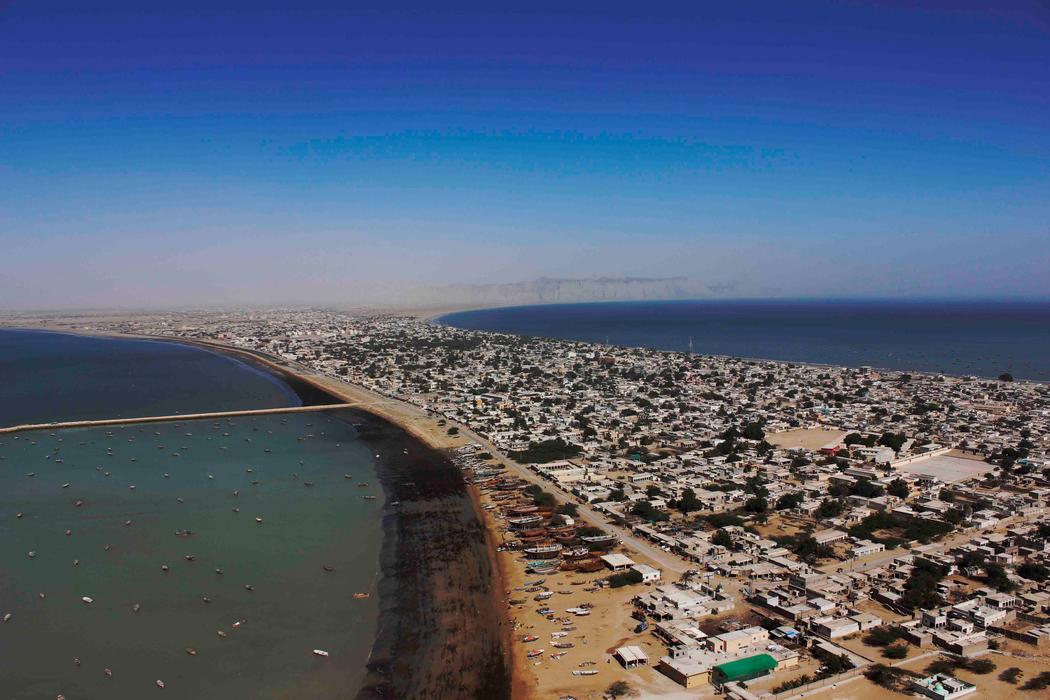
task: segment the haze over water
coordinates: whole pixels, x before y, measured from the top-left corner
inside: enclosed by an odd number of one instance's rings
[[[676,351],[692,350],[697,353],[846,366],[872,366],[881,368],[995,377],[1006,371],[1019,378],[1050,381],[1050,302],[749,301],[674,301],[567,304],[486,309],[454,313],[441,317],[440,322],[461,328]]]
[[[56,697],[129,700],[157,691],[155,680],[164,680],[166,698],[337,698],[351,694],[360,684],[375,636],[378,612],[374,588],[379,566],[382,497],[370,452],[350,423],[326,412],[7,434],[0,436],[0,615],[13,614],[0,628],[3,697]],[[68,404],[52,402],[46,381],[32,410],[47,409],[48,416],[105,415],[113,395],[127,412],[145,416],[188,404],[194,411],[248,405],[260,398],[286,401],[289,388],[239,362],[216,356],[226,373],[218,384],[211,362],[190,348],[148,342],[138,349],[135,383],[149,375],[149,367],[172,367],[168,380],[192,401],[172,403],[161,391],[155,405],[125,400],[137,390],[114,380],[113,364],[89,353],[64,355],[72,373],[80,377]],[[8,389],[0,388],[5,417],[23,423]],[[7,347],[5,366],[31,363]],[[15,383],[22,401],[32,381],[20,376]],[[49,348],[52,334],[31,334]],[[332,653],[326,660],[310,653],[316,647]],[[373,593],[370,599],[353,599],[357,591]],[[158,375],[150,377],[153,389],[163,383]]]

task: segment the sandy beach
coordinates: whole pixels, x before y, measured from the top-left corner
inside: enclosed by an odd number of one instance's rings
[[[506,525],[483,505],[490,503],[488,496],[471,485],[468,489],[474,502],[473,511],[483,515],[486,552],[477,556],[497,563],[492,576],[494,585],[486,592],[487,600],[498,604],[500,644],[507,652],[513,700],[571,696],[596,700],[613,681],[625,680],[643,691],[673,697],[685,690],[652,668],[625,670],[610,656],[617,647],[627,644],[641,646],[655,663],[664,652],[649,632],[634,634],[637,621],[630,617],[631,598],[650,589],[642,584],[618,589],[597,589],[593,583],[609,575],[607,570],[593,573],[560,572],[544,577],[526,575],[520,552],[496,551]],[[440,454],[473,443],[480,444],[516,476],[540,481],[524,467],[499,452],[491,443],[460,424],[458,434],[450,436],[440,417],[431,415],[418,407],[321,374],[289,362],[210,342],[201,342],[206,346],[243,357],[320,389],[347,403],[359,402],[359,409],[398,426]],[[551,608],[562,610],[585,603],[591,606],[591,615],[575,618],[574,630],[559,641],[573,643],[573,648],[561,650],[550,646],[550,633],[562,629],[535,612],[540,606],[519,589],[539,578],[546,578],[544,586],[555,593],[548,603]],[[668,555],[654,550],[652,558],[636,547],[619,547],[637,562],[663,569],[670,580],[677,580],[677,571],[666,569]],[[451,605],[444,610],[449,637],[461,641],[468,633],[457,624],[464,609]],[[495,694],[442,694],[450,678],[434,678],[430,687],[438,697],[500,697]],[[415,575],[412,563],[419,553],[406,552],[401,575],[407,579]],[[462,669],[464,659],[442,658],[439,663]],[[526,658],[532,648],[546,649],[541,659]],[[574,676],[573,670],[599,670],[595,676]],[[520,640],[530,633],[541,638],[528,644]],[[509,601],[526,597],[526,605],[510,605]],[[462,574],[462,570],[450,566],[445,575]],[[550,654],[564,651],[565,655],[555,660]],[[445,592],[455,592],[458,586],[447,586]],[[633,543],[627,532],[617,534]],[[418,536],[419,530],[401,533]],[[471,543],[476,543],[475,535],[469,534]],[[490,640],[493,630],[484,631]],[[683,569],[684,562],[673,562]]]

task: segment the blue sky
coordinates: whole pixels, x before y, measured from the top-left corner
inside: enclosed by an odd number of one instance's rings
[[[370,302],[413,285],[515,281],[541,276],[684,275],[756,296],[1050,296],[1050,7],[1046,2],[882,2],[590,3],[536,3],[495,12],[491,3],[192,3],[156,9],[142,3],[0,2],[0,297],[0,305],[13,307],[255,302]]]

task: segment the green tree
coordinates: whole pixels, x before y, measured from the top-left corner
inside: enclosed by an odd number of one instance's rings
[[[1046,581],[1050,576],[1050,569],[1042,564],[1034,562],[1026,562],[1018,568],[1017,573],[1023,578],[1040,582]]]
[[[892,659],[901,659],[906,658],[908,651],[907,645],[903,644],[894,644],[896,645],[889,646],[883,649],[882,654],[884,657]]]
[[[985,564],[985,582],[1000,592],[1011,592],[1015,587],[1013,581],[1009,579],[1004,568],[998,564]]]
[[[888,490],[889,494],[902,499],[907,498],[910,493],[910,490],[906,482],[902,478],[898,478],[890,483]]]
[[[730,549],[733,547],[733,538],[728,532],[722,529],[718,529],[711,537],[711,543],[725,548]]]
[[[683,513],[689,513],[701,509],[702,505],[701,501],[698,499],[694,491],[690,488],[686,488],[683,492],[681,497],[677,502],[677,508]]]
[[[1010,684],[1016,684],[1023,672],[1019,667],[1009,667],[1000,673],[998,677],[1000,680]]]
[[[765,513],[768,509],[768,503],[766,499],[760,496],[754,496],[747,501],[746,500],[744,507],[746,511],[758,514]]]

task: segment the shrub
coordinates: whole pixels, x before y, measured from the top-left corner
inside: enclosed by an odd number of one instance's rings
[[[611,588],[618,588],[627,585],[642,583],[642,575],[638,571],[632,570],[614,574],[607,579]]]
[[[998,677],[1001,681],[1012,684],[1016,684],[1022,674],[1020,667],[1011,667],[1001,672]]]
[[[609,685],[606,690],[606,694],[613,698],[618,698],[632,696],[636,695],[638,693],[627,682],[622,680],[620,681],[616,681]]]
[[[991,660],[982,658],[969,661],[965,666],[966,669],[976,674],[983,675],[990,673],[995,670],[996,666]]]
[[[906,644],[896,644],[894,645],[885,647],[882,652],[882,655],[887,658],[894,659],[903,659],[907,657],[908,652],[908,648]]]
[[[904,637],[904,631],[898,627],[885,625],[870,630],[863,638],[864,643],[870,646],[877,646],[882,647],[893,643]]]
[[[1040,673],[1039,676],[1030,679],[1020,688],[1023,690],[1043,690],[1050,686],[1050,671]]]

